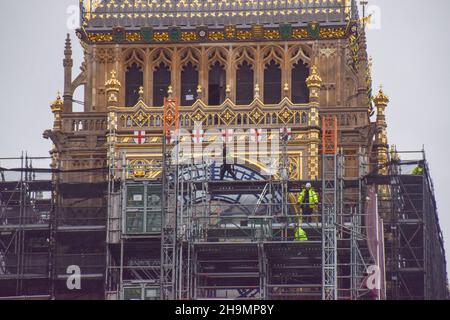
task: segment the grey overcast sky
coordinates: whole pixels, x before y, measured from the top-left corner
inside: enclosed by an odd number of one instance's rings
[[[420,150],[425,145],[435,184],[440,216],[446,242],[447,257],[450,253],[450,187],[450,145],[449,141],[450,109],[446,94],[450,92],[450,0],[373,0],[369,3],[379,8],[381,28],[368,31],[369,54],[374,58],[374,90],[381,82],[391,101],[387,111],[390,143],[397,145],[399,150]],[[71,32],[74,45],[75,74],[82,62],[82,52],[72,30],[67,27],[70,6],[78,5],[78,0],[34,0],[30,1],[2,1],[0,15],[0,157],[18,156],[23,149],[33,156],[49,155],[50,143],[42,138],[42,132],[52,126],[52,117],[49,105],[54,100],[57,90],[63,90],[63,75],[62,62],[65,34]]]

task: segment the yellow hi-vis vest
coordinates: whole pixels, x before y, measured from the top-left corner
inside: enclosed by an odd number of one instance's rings
[[[413,170],[412,174],[415,175],[423,175],[424,173],[424,167],[420,165],[418,166]]]
[[[314,209],[313,208],[319,203],[319,198],[316,192],[311,188],[309,191],[309,199],[308,203],[310,204],[310,208]],[[300,205],[302,205],[305,197],[306,189],[303,189],[300,193],[298,197],[298,201]]]
[[[298,241],[308,241],[308,238],[306,233],[301,227],[297,227],[295,231],[295,240]]]

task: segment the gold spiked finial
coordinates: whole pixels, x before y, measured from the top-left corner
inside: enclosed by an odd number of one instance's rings
[[[62,126],[61,119],[61,115],[63,107],[64,104],[59,91],[58,90],[56,100],[52,103],[51,108],[51,110],[54,115],[54,130],[61,130],[61,124]]]
[[[61,96],[60,91],[58,91],[57,94],[56,100],[51,104],[54,106],[62,106],[63,104],[63,102]]]
[[[110,79],[108,79],[105,84],[105,85],[107,89],[112,90],[119,91],[120,87],[121,89],[121,84],[117,78],[116,79],[116,74],[117,74],[115,70],[112,70],[110,73]]]
[[[145,87],[141,86],[139,88],[139,99],[142,100],[144,99],[144,88]]]
[[[64,104],[59,91],[58,90],[56,100],[52,103],[51,108],[51,109],[53,113],[57,113],[62,111],[62,108],[63,104]]]
[[[318,71],[317,66],[313,65],[311,68],[311,72],[309,77],[307,78],[306,83],[308,87],[309,88],[321,88],[322,82],[322,80],[318,73]]]
[[[384,93],[383,88],[383,86],[381,85],[378,93],[373,99],[374,102],[376,106],[387,106],[389,102],[390,101],[388,96]]]

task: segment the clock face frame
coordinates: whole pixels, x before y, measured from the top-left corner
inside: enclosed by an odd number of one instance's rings
[[[273,190],[273,192],[265,194],[261,199],[259,194],[230,194],[228,191],[227,194],[215,194],[212,198],[212,203],[218,206],[222,206],[222,211],[232,215],[233,214],[250,214],[259,200],[261,203],[261,210],[264,210],[265,205],[271,204],[275,206],[281,205],[282,199],[281,190]],[[259,172],[242,165],[234,165],[233,169],[236,175],[238,181],[266,181],[267,177],[262,176]],[[210,172],[208,173],[212,181],[220,181],[220,175],[221,165],[215,164],[209,168]],[[198,168],[198,171],[194,175],[194,180],[202,181],[205,175],[204,168]],[[194,195],[194,203],[200,203],[205,195],[200,192],[196,192]],[[229,174],[225,174],[224,181],[235,181]],[[189,200],[187,196],[185,200],[187,204]],[[186,174],[183,170],[180,175]]]

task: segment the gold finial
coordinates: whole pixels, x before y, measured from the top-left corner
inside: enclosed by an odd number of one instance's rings
[[[120,89],[121,85],[119,81],[116,77],[116,73],[118,73],[114,70],[113,69],[110,73],[110,79],[106,81],[105,85],[107,89],[114,89],[118,91]]]
[[[145,87],[141,86],[139,88],[139,96],[140,100],[143,100],[144,96],[144,88]]]
[[[61,110],[61,106],[63,105],[63,101],[61,97],[60,90],[59,92],[58,90],[56,99],[52,104],[52,111],[56,112],[57,111]]]
[[[228,84],[227,83],[225,91],[227,99],[228,98],[230,98],[231,92],[231,86]]]
[[[203,86],[199,85],[197,87],[197,94],[199,94],[199,96],[202,92],[202,87]]]
[[[172,98],[173,93],[173,89],[172,85],[169,85],[168,87],[168,91],[167,91],[169,99],[170,98]]]
[[[286,82],[284,85],[283,91],[284,90],[285,92],[289,91],[289,84]]]
[[[318,73],[318,69],[316,65],[313,65],[311,68],[310,76],[307,78],[306,83],[309,89],[310,88],[314,88],[312,87],[320,88],[322,84],[322,80]]]
[[[387,106],[389,102],[390,101],[388,96],[384,93],[382,84],[380,87],[378,94],[373,98],[373,100],[376,106]]]

